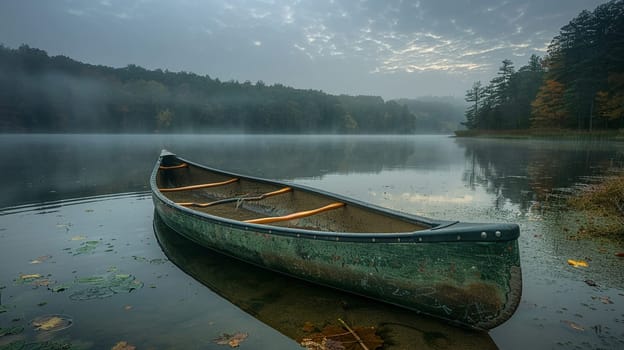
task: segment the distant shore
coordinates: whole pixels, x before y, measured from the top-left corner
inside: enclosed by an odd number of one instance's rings
[[[471,130],[459,130],[455,131],[455,137],[497,138],[506,139],[530,139],[534,138],[539,139],[547,138],[564,139],[605,139],[619,141],[624,141],[624,129],[616,130],[596,130],[592,131],[564,129],[522,129],[500,130],[494,130],[475,129]]]

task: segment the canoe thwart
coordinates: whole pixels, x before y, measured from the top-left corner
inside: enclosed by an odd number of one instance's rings
[[[345,203],[339,202],[335,202],[320,208],[304,211],[298,212],[283,216],[275,217],[269,217],[247,220],[243,222],[249,223],[260,224],[264,224],[276,222],[287,221],[310,216],[318,214],[327,211],[339,208],[345,206]]]
[[[282,189],[266,193],[256,196],[250,197],[240,196],[238,197],[228,198],[211,202],[202,203],[190,202],[177,202],[176,204],[183,206],[206,207],[234,202],[251,201],[257,201],[273,196],[285,193],[291,192],[293,188],[287,187],[282,188]]]
[[[233,183],[239,181],[239,179],[237,178],[233,178],[228,180],[220,182],[202,184],[170,188],[159,188],[159,191],[164,192],[169,192],[182,191],[198,189],[214,187],[221,186]]]

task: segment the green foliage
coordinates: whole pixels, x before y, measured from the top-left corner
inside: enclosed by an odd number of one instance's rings
[[[464,125],[470,129],[494,129],[499,130],[520,129],[529,127],[529,118],[531,107],[531,102],[534,100],[544,75],[541,60],[538,56],[532,55],[527,65],[522,67],[516,72],[511,60],[503,60],[495,79],[494,77],[487,86],[483,87],[480,82],[474,83],[472,88],[466,92],[466,101],[470,104],[465,114],[466,118]]]
[[[624,29],[624,0],[613,0],[597,7],[593,12],[584,11],[565,25],[551,43],[548,52],[548,68],[547,79],[554,80],[564,86],[564,97],[561,109],[565,109],[569,112],[565,119],[560,122],[560,127],[574,127],[591,130],[596,127],[615,128],[624,126],[619,114],[610,113],[623,92],[622,85],[610,83],[609,80],[624,72],[624,40],[622,36]]]
[[[497,75],[487,86],[476,91],[475,86],[466,92],[466,100],[471,104],[466,113],[466,126],[470,129],[525,129],[529,127],[547,128],[576,128],[580,130],[605,129],[615,129],[624,127],[624,21],[624,0],[613,0],[597,7],[593,12],[584,11],[560,29],[560,33],[554,37],[548,49],[548,56],[542,61],[538,56],[532,56],[527,65],[514,72],[512,61],[504,60]]]
[[[413,133],[416,129],[416,117],[406,106],[377,97],[363,96],[333,96],[319,91],[294,89],[278,84],[268,86],[262,82],[255,83],[230,81],[226,82],[186,72],[175,73],[161,70],[148,70],[132,64],[118,69],[81,63],[63,56],[49,57],[45,51],[23,45],[16,50],[0,46],[0,132],[206,132],[223,131],[265,133]]]

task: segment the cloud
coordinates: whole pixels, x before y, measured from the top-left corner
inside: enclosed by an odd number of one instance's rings
[[[134,63],[147,67],[191,71],[227,79],[275,81],[299,87],[358,94],[364,90],[387,97],[410,86],[427,94],[462,94],[473,80],[491,80],[503,59],[513,58],[517,67],[524,65],[531,54],[545,54],[552,37],[583,9],[591,10],[605,0],[385,0],[238,0],[216,1],[192,0],[107,0],[85,1],[65,0],[62,4],[32,0],[22,0],[11,2],[0,2],[0,41],[13,46],[26,43],[43,48],[53,54],[60,53],[93,63],[111,65]],[[40,25],[14,19],[27,18],[36,14]],[[441,91],[431,91],[431,86],[440,86]],[[93,37],[98,37],[98,45],[93,45]],[[437,79],[433,83],[420,79]],[[448,86],[444,91],[441,81]]]

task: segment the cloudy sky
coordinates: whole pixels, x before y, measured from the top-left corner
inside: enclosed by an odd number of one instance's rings
[[[226,0],[1,0],[0,5],[0,44],[13,48],[25,44],[46,50],[50,55],[65,55],[84,62],[119,67],[135,64],[151,69],[160,68],[175,71],[188,71],[221,79],[282,84],[305,89],[318,89],[332,94],[377,95],[387,98],[427,96],[462,96],[475,80],[490,81],[504,58],[511,58],[517,68],[525,64],[531,54],[544,55],[547,45],[563,26],[584,9],[592,10],[604,0],[522,0],[506,1],[472,0]]]

